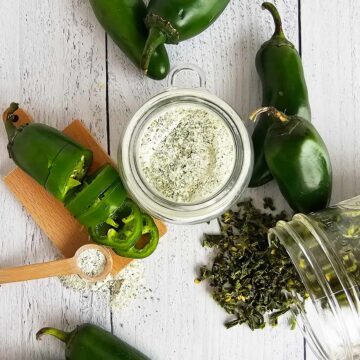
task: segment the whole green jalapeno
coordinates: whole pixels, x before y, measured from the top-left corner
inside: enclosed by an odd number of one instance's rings
[[[99,327],[91,324],[84,324],[79,326],[73,332],[66,332],[53,328],[47,327],[39,330],[35,337],[39,340],[44,335],[52,335],[66,344],[65,354],[65,358],[69,360],[150,360],[149,358],[139,351],[110,333]]]
[[[18,103],[12,103],[6,112],[5,126],[9,140],[8,145],[8,150],[10,158],[24,171],[28,174],[44,187],[59,200],[64,201],[69,194],[81,185],[82,180],[85,176],[92,161],[93,153],[89,150],[84,148],[79,144],[74,141],[57,130],[44,124],[32,123],[16,128],[15,123],[18,117],[14,114],[18,108]]]
[[[90,3],[97,18],[101,25],[119,47],[132,61],[139,68],[148,33],[144,21],[146,14],[146,7],[143,0],[90,0]],[[149,59],[149,65],[147,74],[151,79],[160,80],[166,77],[170,69],[170,65],[168,55],[164,46],[159,46],[151,55]]]
[[[207,29],[221,14],[228,4],[230,0],[150,0],[147,11],[145,22],[149,30],[149,34],[143,54],[142,67],[145,72],[149,72],[151,64],[150,61],[154,52],[161,45],[165,43],[176,44],[195,36]]]
[[[106,165],[90,176],[86,176],[93,159],[93,153],[57,130],[44,124],[32,123],[16,126],[19,117],[15,114],[18,109],[18,103],[12,103],[5,113],[4,122],[8,137],[8,151],[10,156],[18,166],[64,204],[73,216],[88,229],[93,241],[112,248],[121,255],[131,258],[143,258],[152,254],[156,249],[159,239],[159,232],[152,218],[142,213],[139,207],[130,199],[122,183],[118,172],[110,164]],[[144,238],[148,241],[141,247]]]
[[[273,123],[269,128],[265,138],[264,148],[265,158],[270,171],[278,184],[281,192],[293,210],[297,212],[306,213],[318,211],[327,207],[331,198],[332,188],[332,170],[330,158],[326,145],[312,123],[297,115],[290,116],[283,113],[272,107],[266,107],[256,111],[250,118],[254,120],[261,114],[272,117]]]
[[[256,67],[262,83],[263,93],[263,99],[262,106],[272,106],[289,115],[297,115],[311,122],[311,113],[302,63],[300,56],[294,45],[286,39],[283,31],[281,19],[277,9],[272,3],[264,2],[263,8],[269,10],[275,21],[275,32],[271,39],[263,44],[256,56]],[[263,185],[273,179],[266,162],[264,151],[264,143],[267,132],[274,120],[271,116],[263,114],[259,118],[253,133],[252,138],[254,146],[254,169],[250,183],[250,187],[257,187]]]

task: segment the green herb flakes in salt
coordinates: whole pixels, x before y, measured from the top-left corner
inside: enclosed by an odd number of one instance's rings
[[[87,296],[91,293],[96,293],[103,297],[109,304],[113,311],[120,310],[126,307],[139,296],[142,296],[141,291],[143,291],[143,266],[141,262],[137,261],[133,261],[125,268],[116,275],[108,275],[103,281],[92,282],[82,279],[79,275],[61,276],[60,279],[62,285],[69,289],[76,291],[85,296]]]
[[[223,187],[231,176],[235,162],[235,145],[231,132],[220,116],[204,107],[196,105],[176,105],[166,109],[152,119],[140,138],[139,155],[140,169],[151,188],[167,199],[179,203],[191,203],[204,200],[213,195]]]
[[[107,261],[105,255],[100,251],[96,249],[89,249],[82,251],[79,255],[77,259],[77,264],[80,270],[86,275],[90,277],[94,277],[98,276],[103,273]]]

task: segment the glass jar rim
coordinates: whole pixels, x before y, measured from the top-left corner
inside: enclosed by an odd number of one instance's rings
[[[144,209],[154,216],[168,222],[184,224],[192,224],[205,222],[215,218],[235,204],[249,183],[253,164],[253,152],[251,138],[242,120],[232,107],[222,100],[203,88],[192,89],[180,88],[171,88],[152,98],[139,109],[130,121],[119,146],[119,165],[120,173],[127,189],[134,199],[138,201]],[[225,186],[206,201],[186,204],[173,203],[167,199],[155,199],[153,195],[145,190],[146,186],[141,178],[138,170],[134,166],[133,152],[134,140],[147,119],[147,114],[165,104],[173,104],[177,101],[204,106],[219,114],[225,125],[231,129],[236,149],[236,158],[233,173]],[[241,164],[238,163],[241,156]],[[240,168],[235,171],[236,167]]]

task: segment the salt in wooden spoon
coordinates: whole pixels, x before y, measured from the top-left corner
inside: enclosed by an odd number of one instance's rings
[[[111,254],[107,248],[93,244],[89,244],[83,246],[76,251],[74,257],[67,259],[43,263],[7,268],[0,268],[0,284],[31,280],[57,276],[77,274],[86,280],[95,281],[103,280],[112,270],[113,262]],[[87,250],[96,250],[102,253],[105,257],[106,261],[102,272],[94,276],[89,275],[82,270],[79,263],[80,255]]]

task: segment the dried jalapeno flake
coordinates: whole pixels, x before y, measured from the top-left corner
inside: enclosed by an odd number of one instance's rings
[[[284,211],[276,215],[262,212],[254,207],[251,199],[239,204],[237,210],[225,213],[220,220],[221,226],[221,234],[217,235],[205,234],[203,246],[216,249],[216,256],[211,266],[201,266],[200,275],[196,282],[207,280],[212,290],[212,295],[215,301],[234,317],[224,324],[228,328],[245,323],[253,330],[264,328],[266,324],[276,326],[279,317],[287,312],[294,301],[285,296],[284,291],[296,291],[303,299],[307,299],[307,294],[296,270],[284,248],[278,243],[270,247],[267,238],[268,229],[274,227],[278,220],[286,220],[287,216]],[[265,199],[264,208],[276,209],[270,199]]]

